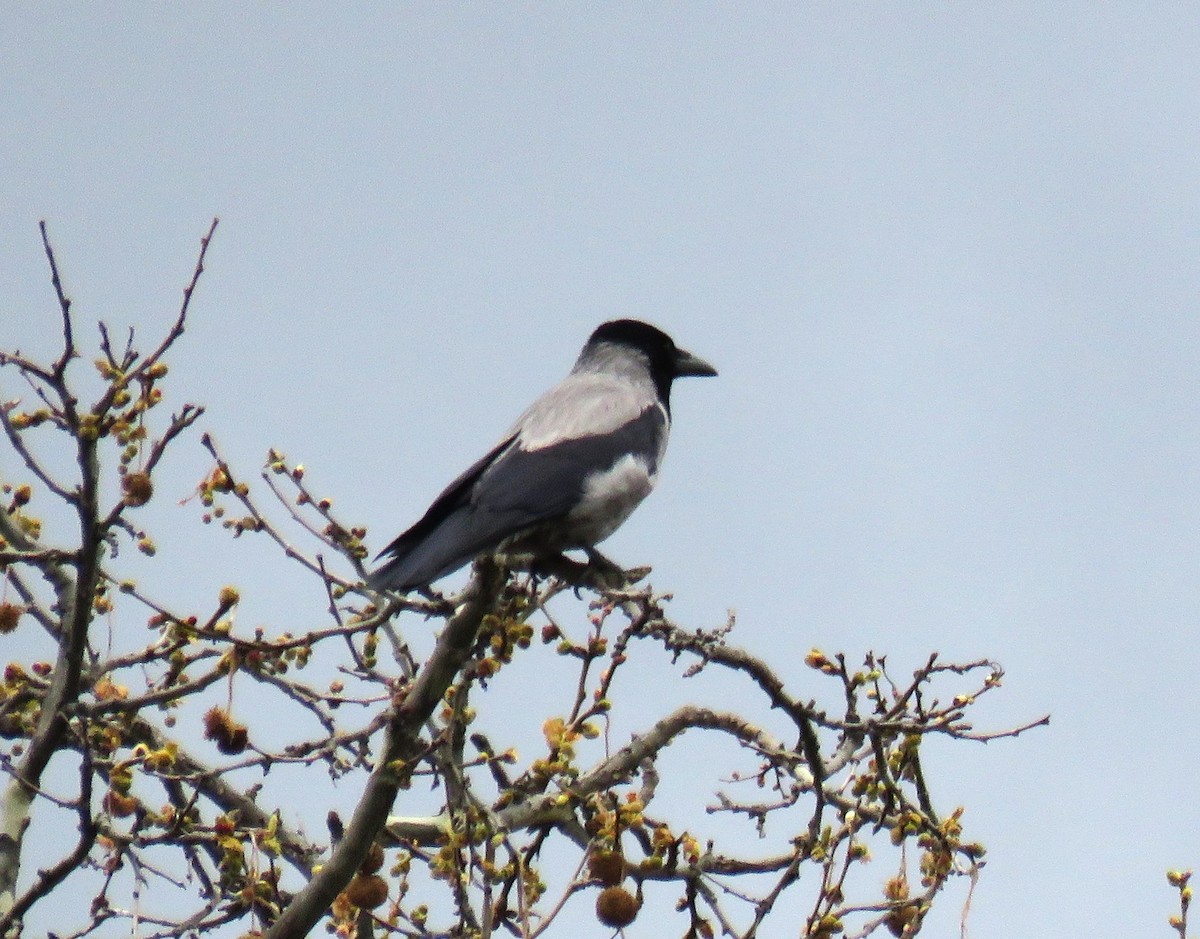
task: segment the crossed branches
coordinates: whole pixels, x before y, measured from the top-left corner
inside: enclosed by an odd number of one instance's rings
[[[916,935],[936,898],[955,877],[977,877],[985,850],[963,835],[961,808],[945,809],[938,780],[927,779],[920,754],[930,736],[961,743],[1016,736],[1048,720],[993,732],[977,731],[968,717],[977,700],[999,688],[1003,670],[985,659],[956,665],[933,655],[903,680],[883,656],[867,655],[859,666],[813,649],[798,675],[731,643],[734,619],[710,630],[686,630],[668,616],[668,597],[640,584],[647,570],[615,574],[562,557],[522,572],[482,559],[458,595],[376,596],[362,587],[367,528],[343,521],[298,465],[272,449],[259,475],[245,478],[204,434],[206,470],[194,496],[202,520],[238,538],[265,537],[305,577],[319,580],[327,602],[302,629],[244,631],[235,616],[246,585],[224,587],[205,610],[183,609],[123,575],[118,550],[128,546],[153,558],[158,548],[136,511],[153,497],[155,468],[204,412],[190,403],[159,419],[168,372],[217,224],[214,219],[168,332],[143,356],[132,334],[118,347],[101,323],[96,364],[104,386],[91,403],[83,403],[73,366],[80,357],[78,331],[44,225],[42,235],[61,318],[62,348],[48,366],[16,353],[0,353],[0,369],[19,377],[32,401],[0,401],[0,426],[30,481],[4,480],[0,510],[0,631],[33,630],[54,660],[9,663],[0,693],[0,938],[12,935],[74,878],[93,894],[79,909],[56,908],[82,938],[119,919],[135,921],[144,935],[213,934],[232,924],[276,938],[306,936],[323,921],[340,936],[542,936],[595,892],[597,918],[616,929],[632,921],[648,898],[674,897],[685,937],[757,937],[784,903],[802,903],[804,936]],[[524,697],[546,719],[532,747],[490,716],[514,661],[532,656],[568,690],[562,701],[535,687]],[[718,676],[733,693],[720,703],[691,703],[654,716],[623,679],[636,660],[651,660],[664,682]],[[659,793],[682,770],[672,753],[699,740],[734,755],[711,767],[711,799],[701,812],[684,813]],[[313,837],[295,806],[270,803],[258,787],[288,772],[315,805],[339,786],[359,793],[347,821],[330,810],[327,839]],[[18,884],[35,812],[76,830],[54,863]],[[69,544],[50,544],[41,531],[46,513],[71,514],[80,536]],[[875,858],[890,866],[878,892],[855,887],[851,875]],[[67,438],[74,457],[66,468],[43,457],[45,434]],[[289,733],[271,744],[262,721],[238,716],[270,710]],[[752,838],[704,834],[714,821],[747,825]],[[431,629],[439,636],[429,652],[408,639]],[[139,619],[147,628],[106,631],[106,622]],[[160,894],[173,900],[150,913],[141,898]]]

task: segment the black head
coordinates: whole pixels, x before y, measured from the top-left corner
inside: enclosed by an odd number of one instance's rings
[[[622,319],[607,322],[598,327],[592,334],[584,350],[603,344],[621,345],[642,353],[648,361],[651,374],[663,403],[668,404],[671,384],[675,378],[690,376],[714,376],[718,373],[709,363],[686,351],[678,348],[669,336],[657,328],[644,322],[630,319]]]

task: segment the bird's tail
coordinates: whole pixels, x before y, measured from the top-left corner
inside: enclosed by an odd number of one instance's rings
[[[366,582],[370,589],[378,591],[387,590],[405,592],[427,585],[463,566],[489,547],[491,543],[490,533],[479,533],[468,507],[461,507],[449,515],[423,536],[409,543],[402,537],[384,553],[392,555],[383,564],[367,575]]]

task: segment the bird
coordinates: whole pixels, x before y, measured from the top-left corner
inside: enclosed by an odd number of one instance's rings
[[[673,380],[687,376],[716,376],[716,369],[703,359],[678,347],[668,335],[653,325],[632,318],[601,323],[591,334],[567,377],[536,400],[493,448],[446,487],[419,520],[377,555],[385,560],[366,576],[367,587],[404,593],[428,586],[484,554],[549,556],[580,548],[594,561],[604,560],[594,546],[612,534],[654,488],[665,452],[671,423],[670,396]]]

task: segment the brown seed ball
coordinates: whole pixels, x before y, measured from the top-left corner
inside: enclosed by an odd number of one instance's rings
[[[228,734],[228,730],[233,722],[228,712],[219,706],[214,706],[206,712],[203,719],[205,730],[205,739],[216,740]]]
[[[153,495],[153,485],[149,474],[139,471],[124,475],[121,482],[124,495],[124,504],[135,507],[145,505]]]
[[[23,611],[22,607],[8,602],[0,603],[0,635],[12,633],[16,628]]]
[[[228,755],[236,755],[244,752],[248,745],[248,730],[246,726],[239,724],[235,724],[229,728],[228,735],[216,741],[218,750],[222,753]]]
[[[136,798],[119,792],[111,788],[104,797],[104,808],[114,817],[127,817],[135,813],[138,806]]]
[[[376,874],[365,875],[360,873],[351,880],[345,891],[347,899],[355,906],[361,909],[373,909],[386,902],[388,895],[387,885],[383,878]]]
[[[917,906],[910,904],[891,910],[885,920],[885,924],[890,933],[896,937],[903,937],[918,918],[919,910]]]
[[[373,843],[359,868],[359,873],[366,875],[377,873],[383,865],[384,861],[384,852],[382,847],[377,843]]]
[[[228,711],[215,705],[204,716],[205,738],[214,742],[221,753],[228,755],[236,755],[244,751],[248,745],[248,732],[247,727],[234,721]]]
[[[633,922],[640,909],[640,903],[628,890],[619,886],[609,886],[598,895],[596,903],[596,916],[602,924],[617,929],[624,928]]]
[[[616,886],[624,878],[626,867],[624,857],[617,851],[593,851],[588,858],[588,868],[591,877],[606,886]]]

